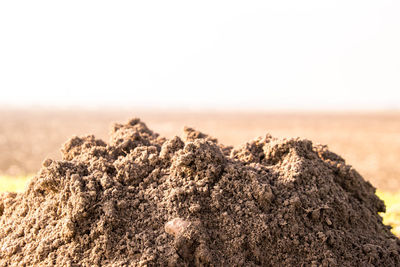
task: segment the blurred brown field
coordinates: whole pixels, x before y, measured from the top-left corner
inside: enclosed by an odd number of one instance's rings
[[[202,112],[171,110],[121,110],[111,109],[95,110],[73,109],[4,109],[0,110],[0,175],[29,175],[37,172],[45,158],[60,159],[59,149],[66,140],[73,135],[93,134],[97,137],[108,140],[108,132],[113,122],[126,122],[129,118],[138,117],[147,124],[149,128],[167,137],[181,134],[184,126],[190,126],[218,138],[220,142],[229,145],[238,145],[256,137],[269,133],[277,137],[298,137],[310,139],[315,143],[327,144],[331,150],[345,158],[348,164],[352,165],[368,180],[376,187],[381,190],[395,192],[400,190],[400,112],[264,112]]]

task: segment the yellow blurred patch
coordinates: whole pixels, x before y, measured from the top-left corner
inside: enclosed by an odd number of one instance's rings
[[[386,207],[386,212],[381,214],[384,223],[393,227],[392,232],[399,237],[400,237],[400,191],[396,193],[384,192],[378,191],[377,194],[382,200],[384,200]]]
[[[31,176],[20,176],[16,177],[10,176],[0,176],[0,192],[20,192],[24,191],[26,185]]]

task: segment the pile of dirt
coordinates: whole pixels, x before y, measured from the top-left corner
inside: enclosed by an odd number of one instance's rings
[[[337,266],[400,266],[400,242],[383,223],[378,213],[385,210],[384,204],[375,194],[375,188],[365,180],[339,156],[329,151],[323,146],[314,146],[309,140],[291,139],[277,139],[268,135],[249,142],[238,148],[228,147],[218,144],[217,140],[187,127],[183,138],[175,137],[169,140],[158,136],[136,118],[125,125],[115,124],[108,144],[91,136],[71,138],[62,148],[63,161],[45,160],[42,168],[23,194],[8,193],[0,196],[0,265],[27,265],[88,266],[96,265],[129,266],[230,266],[308,265]]]

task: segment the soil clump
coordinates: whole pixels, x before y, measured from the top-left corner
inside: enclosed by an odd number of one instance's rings
[[[375,188],[363,178],[339,156],[329,151],[326,146],[313,145],[311,141],[299,139],[279,139],[266,135],[236,148],[221,145],[215,138],[186,127],[184,137],[163,138],[149,129],[138,119],[113,126],[109,144],[92,136],[74,137],[62,146],[63,160],[45,160],[41,169],[29,184],[25,192],[0,194],[0,266],[50,265],[65,266],[300,266],[400,266],[400,242],[383,223],[378,213],[386,210],[384,204],[375,194]]]

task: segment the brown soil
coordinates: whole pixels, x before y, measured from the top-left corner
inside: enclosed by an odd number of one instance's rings
[[[3,194],[0,198],[0,265],[124,266],[288,266],[317,265],[328,266],[400,266],[400,242],[382,222],[378,212],[385,210],[383,202],[375,195],[375,188],[365,180],[339,156],[327,150],[325,146],[313,145],[309,140],[293,139],[277,139],[267,135],[235,148],[219,145],[215,139],[187,127],[184,137],[163,138],[152,132],[136,118],[125,125],[115,124],[108,144],[92,136],[71,138],[63,147],[63,159],[59,161],[45,160],[42,168],[22,194]]]
[[[400,191],[400,146],[400,112],[341,113],[271,112],[266,113],[256,112],[249,113],[241,112],[203,112],[147,110],[134,109],[126,110],[97,110],[91,111],[79,109],[59,110],[53,109],[49,110],[37,109],[15,110],[0,108],[0,175],[30,175],[36,173],[39,169],[43,158],[49,157],[55,159],[60,159],[59,146],[72,135],[94,134],[99,138],[108,139],[108,129],[113,121],[125,121],[134,116],[139,116],[153,129],[167,138],[172,138],[176,133],[181,131],[183,125],[191,125],[218,138],[224,144],[239,145],[257,136],[261,136],[269,133],[277,137],[299,137],[311,140],[315,143],[329,144],[330,149],[336,152],[345,158],[347,163],[355,167],[365,179],[369,181],[380,190],[391,191]]]

